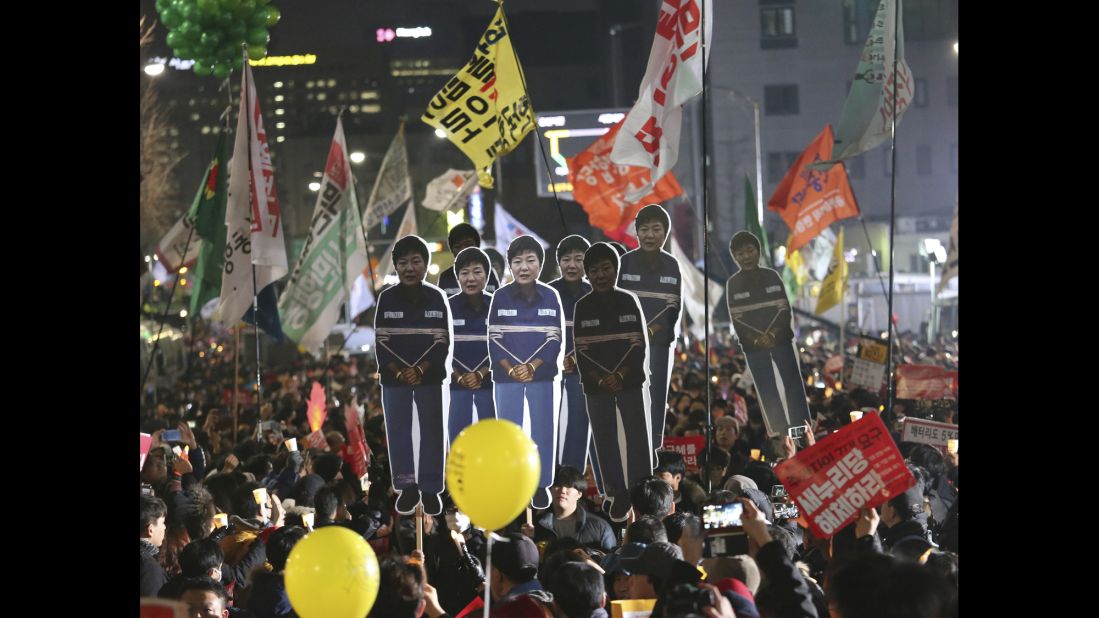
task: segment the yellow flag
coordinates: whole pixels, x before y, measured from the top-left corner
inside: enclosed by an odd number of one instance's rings
[[[786,258],[786,265],[794,275],[796,284],[799,286],[804,285],[809,279],[808,267],[805,263],[799,248],[793,251],[787,251]],[[789,247],[789,239],[786,246]]]
[[[848,270],[843,250],[844,229],[840,228],[834,251],[833,257],[829,265],[827,274],[823,282],[816,309],[815,314],[820,315],[830,308],[840,303],[848,278]]]
[[[433,98],[421,118],[427,124],[446,133],[447,138],[474,162],[481,187],[494,188],[490,168],[496,158],[512,151],[535,126],[535,120],[528,96],[523,87],[522,71],[513,48],[501,4],[469,61]]]

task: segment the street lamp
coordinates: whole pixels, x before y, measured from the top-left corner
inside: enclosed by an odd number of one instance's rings
[[[731,88],[716,87],[717,90],[721,90],[727,92],[733,100],[740,99],[751,104],[753,108],[754,120],[755,153],[756,157],[756,209],[759,227],[763,228],[763,214],[764,206],[762,190],[761,140],[760,127],[760,106],[758,101]]]
[[[926,238],[921,241],[920,252],[927,257],[929,264],[929,268],[930,312],[928,324],[928,343],[933,342],[934,338],[936,318],[936,310],[937,298],[935,280],[935,265],[945,263],[947,256],[946,250],[938,239],[932,238]]]

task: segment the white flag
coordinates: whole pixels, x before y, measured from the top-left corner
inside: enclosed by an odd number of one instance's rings
[[[338,320],[341,308],[356,280],[367,265],[367,257],[346,143],[341,119],[337,119],[335,134],[330,149],[312,220],[311,229],[279,305],[283,333],[307,349],[314,350],[321,346]]]
[[[466,171],[462,170],[448,169],[446,172],[429,182],[426,189],[426,195],[422,203],[425,208],[435,211],[446,211],[456,206],[464,204],[469,195],[478,184],[476,173],[472,170]]]
[[[395,243],[402,238],[409,235],[418,235],[418,228],[414,203],[409,203],[393,241],[382,256],[378,263],[378,267],[375,271],[375,284],[379,289],[383,284],[385,279],[390,273],[395,273],[395,269],[392,261],[392,254]]]
[[[936,292],[938,294],[946,287],[950,279],[958,276],[958,204],[956,199],[955,209],[953,215],[949,242],[947,254],[947,259],[944,265],[941,279]]]
[[[638,99],[627,115],[612,147],[611,160],[617,164],[651,168],[650,181],[638,190],[632,186],[625,196],[628,202],[637,202],[652,192],[655,182],[672,169],[677,160],[684,103],[699,93],[703,88],[702,17],[701,1],[705,2],[705,36],[707,57],[712,43],[712,0],[664,0],[660,10],[656,31],[646,70],[639,89]]]
[[[370,308],[375,302],[375,297],[371,286],[365,272],[360,272],[352,284],[349,301],[350,321],[354,321],[362,312]]]
[[[545,240],[518,221],[498,203],[496,203],[494,213],[494,224],[496,248],[502,255],[506,256],[509,245],[517,237],[523,235],[529,235],[541,244],[544,249],[549,249],[549,245]]]
[[[250,66],[245,56],[242,81],[239,117],[230,169],[229,190],[226,213],[227,237],[219,313],[221,322],[229,326],[235,325],[252,307],[253,297],[288,273],[288,265],[272,163]],[[253,283],[253,265],[256,269]],[[260,321],[264,326],[262,314]]]
[[[364,227],[368,230],[376,225],[400,206],[412,198],[411,182],[408,170],[407,153],[404,136],[404,124],[402,123],[390,145],[386,153],[369,198],[363,218]]]
[[[189,218],[189,214],[185,213],[169,230],[156,246],[155,251],[160,261],[169,273],[176,273],[181,266],[192,266],[197,259],[200,251],[200,236],[196,233],[192,233],[194,224]]]
[[[705,292],[703,287],[704,275],[691,261],[686,255],[673,236],[671,242],[671,253],[681,265],[680,270],[682,278],[682,294],[683,308],[690,317],[692,322],[689,330],[694,337],[700,339],[704,337],[704,327],[705,323],[704,308]],[[714,309],[722,296],[723,290],[721,284],[709,280],[710,320],[712,325]]]
[[[835,136],[832,160],[811,164],[810,169],[826,169],[838,161],[849,159],[878,146],[891,137],[892,131],[892,120],[895,106],[897,124],[913,97],[914,78],[904,59],[903,24],[897,17],[898,0],[881,0],[846,100]],[[897,48],[897,74],[894,79],[893,69],[895,40]]]

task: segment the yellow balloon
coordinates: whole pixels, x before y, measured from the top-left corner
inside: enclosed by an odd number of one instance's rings
[[[474,423],[462,431],[453,442],[446,464],[446,483],[455,503],[478,526],[488,530],[502,529],[517,517],[529,502],[537,486],[540,473],[540,462],[535,444],[518,425],[506,420],[490,419]]]
[[[379,565],[374,551],[362,536],[347,528],[336,526],[327,526],[308,534],[295,545],[288,558],[285,570],[285,581],[288,597],[295,612],[303,618],[362,618],[368,614],[376,600],[379,586]]]

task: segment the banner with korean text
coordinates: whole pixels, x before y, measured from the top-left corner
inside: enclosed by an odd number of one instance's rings
[[[775,472],[806,519],[814,534],[821,538],[828,538],[857,518],[860,509],[874,507],[886,502],[915,484],[915,480],[878,414],[867,414],[862,419],[843,428],[776,466]]]
[[[512,44],[508,26],[501,3],[490,25],[483,34],[470,60],[443,87],[431,100],[420,120],[440,131],[474,163],[480,185],[485,188],[495,188],[490,167],[496,158],[512,151],[535,126],[535,117],[523,83],[522,70]]]
[[[927,444],[939,448],[945,455],[948,440],[958,440],[958,425],[938,422],[929,420],[906,417],[902,423],[901,441]]]
[[[938,366],[926,365],[901,364],[896,367],[896,398],[903,399],[936,400],[957,398],[958,390],[958,371],[950,371]]]
[[[698,459],[699,455],[705,450],[705,436],[687,436],[673,437],[669,436],[664,438],[663,445],[663,449],[667,451],[673,451],[682,455],[689,473],[697,472],[699,468]]]

